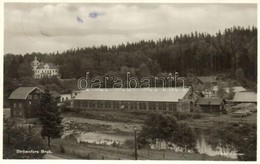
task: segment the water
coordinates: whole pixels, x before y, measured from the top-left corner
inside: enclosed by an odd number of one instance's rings
[[[77,141],[78,142],[85,142],[95,144],[100,144],[113,145],[111,144],[115,143],[120,145],[125,143],[124,142],[128,139],[133,139],[133,137],[129,135],[119,134],[115,132],[90,132],[86,133],[80,133],[76,135]]]
[[[196,148],[200,154],[206,154],[210,156],[224,156],[228,158],[237,159],[237,156],[235,151],[231,151],[227,149],[225,149],[219,148],[218,150],[214,150],[206,141],[204,136],[201,136],[197,139],[196,144]],[[156,144],[151,145],[151,149],[159,149],[161,150],[166,149],[170,149],[175,151],[176,152],[182,152],[182,149],[177,147],[173,145],[173,147],[168,147],[166,142],[164,141],[160,141],[162,142],[157,141]],[[191,154],[191,151],[187,151],[190,152]]]
[[[228,158],[237,159],[237,156],[235,151],[231,151],[227,149],[219,148],[217,149],[219,150],[213,150],[213,149],[206,141],[204,136],[202,135],[200,135],[197,140],[196,144],[196,148],[197,148],[199,153],[202,154],[206,154],[210,156],[214,156],[219,155],[224,156]]]
[[[119,134],[115,132],[90,132],[86,133],[82,132],[80,133],[75,133],[76,138],[78,143],[83,142],[85,142],[95,144],[102,144],[111,145],[114,143],[116,143],[120,145],[124,144],[125,141],[129,139],[130,140],[134,140],[134,135],[128,134]],[[235,151],[231,151],[224,149],[219,148],[218,150],[213,150],[213,149],[206,141],[204,136],[203,135],[199,135],[196,142],[196,147],[199,153],[202,154],[206,154],[210,156],[218,156],[216,155],[224,156],[228,158],[237,159],[237,156]],[[166,143],[166,142],[161,141],[163,142],[156,142],[156,144],[152,145],[151,144],[151,149],[171,149],[177,152],[183,151],[179,148],[173,147],[174,148],[169,148]]]

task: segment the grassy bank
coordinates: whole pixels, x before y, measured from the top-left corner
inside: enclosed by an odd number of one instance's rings
[[[108,160],[134,160],[134,149],[128,148],[124,146],[120,147],[116,147],[105,145],[98,145],[82,143],[81,144],[72,139],[65,139],[67,140],[60,139],[56,139],[52,141],[52,151],[55,155],[70,159],[72,158],[77,159],[88,159],[103,160],[101,159]],[[182,153],[169,150],[158,150],[138,149],[138,159],[141,160],[217,160],[215,161],[222,160],[233,160],[224,157],[218,156],[213,157],[203,154]]]
[[[87,119],[91,119],[104,121],[111,122],[119,122],[123,124],[127,124],[131,123],[138,124],[143,124],[144,122],[150,115],[153,111],[149,111],[119,110],[121,111],[115,110],[85,110],[83,111],[73,112],[69,112],[63,113],[64,118],[65,117],[70,117],[70,116],[83,118]],[[234,122],[243,123],[256,124],[257,120],[257,113],[254,113],[251,115],[243,118],[233,117],[229,114],[224,114],[218,115],[202,113],[181,113],[167,112],[163,112],[174,116],[178,119],[176,120],[187,122],[191,127],[204,129],[208,128],[217,122],[226,123]]]

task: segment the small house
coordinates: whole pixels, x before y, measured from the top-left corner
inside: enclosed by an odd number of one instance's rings
[[[74,99],[77,95],[81,93],[81,91],[78,86],[78,82],[77,80],[73,78],[74,79],[60,79],[61,85],[69,91],[69,92],[66,93],[70,93],[71,91],[71,98],[64,94],[62,97],[64,97],[66,101],[66,97],[68,97],[68,99]],[[63,102],[62,99],[59,101]]]
[[[255,103],[256,105],[257,101],[257,94],[254,92],[238,92],[236,93],[235,94],[233,100],[231,100],[229,101],[237,104],[240,103]]]
[[[80,95],[81,91],[81,90],[73,90],[71,94],[73,100],[79,93]]]
[[[36,116],[36,112],[34,110],[33,112],[32,104],[38,102],[43,92],[44,91],[36,87],[20,87],[13,91],[9,97],[11,108],[10,113],[11,111],[11,117],[16,118],[31,118]]]
[[[60,102],[63,103],[63,102],[71,100],[72,98],[71,94],[67,93],[69,94],[61,94],[60,98]]]
[[[200,107],[203,112],[208,113],[225,113],[226,111],[225,106],[226,102],[225,99],[219,98],[202,98],[204,99],[200,99],[196,102],[196,106]]]

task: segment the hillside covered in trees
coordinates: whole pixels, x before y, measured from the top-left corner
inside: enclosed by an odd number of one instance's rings
[[[85,47],[68,50],[64,52],[55,52],[50,54],[33,52],[29,54],[5,54],[4,59],[4,82],[5,94],[17,86],[24,86],[33,85],[31,63],[36,55],[39,61],[47,62],[51,62],[59,66],[62,79],[86,77],[86,72],[90,72],[90,77],[119,76],[126,76],[126,72],[130,72],[132,76],[140,78],[146,76],[146,77],[159,76],[165,73],[170,73],[179,72],[179,75],[184,77],[190,74],[199,76],[206,75],[215,75],[223,73],[228,74],[228,76],[244,83],[248,81],[256,85],[257,75],[257,27],[248,28],[240,27],[233,27],[218,32],[214,35],[196,32],[188,34],[181,34],[172,38],[164,38],[157,41],[150,40],[146,41],[143,40],[135,43],[128,43],[110,47],[104,45],[99,47]]]

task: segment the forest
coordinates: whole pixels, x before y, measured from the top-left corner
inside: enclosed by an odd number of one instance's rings
[[[40,82],[35,82],[32,77],[31,63],[35,56],[41,62],[51,62],[59,66],[61,77],[63,79],[86,77],[86,72],[90,72],[90,77],[116,77],[126,76],[126,72],[130,72],[132,76],[139,78],[145,77],[161,76],[170,73],[178,72],[180,76],[184,77],[191,74],[197,76],[225,74],[230,77],[244,82],[256,85],[257,79],[257,27],[246,27],[234,26],[223,31],[219,31],[213,34],[193,32],[189,34],[182,34],[172,37],[163,38],[156,41],[152,40],[143,40],[133,43],[127,43],[109,47],[104,45],[89,47],[81,47],[61,52],[45,53],[35,52],[23,54],[4,54],[4,90],[7,95],[17,86],[30,86]]]

